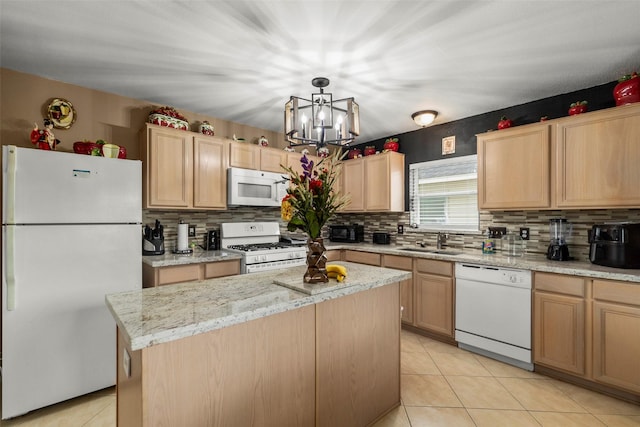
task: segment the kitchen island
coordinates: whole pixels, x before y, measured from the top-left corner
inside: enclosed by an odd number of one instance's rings
[[[399,282],[412,277],[410,272],[341,262],[349,271],[346,281],[339,284],[333,280],[327,285],[303,286],[302,279],[305,267],[214,279],[109,295],[105,299],[118,325],[117,413],[118,426],[200,425],[207,426],[366,426],[400,404],[400,321]]]

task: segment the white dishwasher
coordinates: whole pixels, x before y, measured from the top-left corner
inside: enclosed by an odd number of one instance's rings
[[[459,347],[532,371],[533,367],[531,352],[531,295],[532,283],[530,271],[465,263],[455,263],[456,293],[455,338]]]

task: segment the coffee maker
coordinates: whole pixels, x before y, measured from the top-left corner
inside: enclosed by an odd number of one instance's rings
[[[567,240],[572,231],[572,224],[565,219],[557,218],[550,220],[550,242],[547,253],[547,259],[551,260],[564,261],[572,259],[569,254],[569,248],[568,250]]]

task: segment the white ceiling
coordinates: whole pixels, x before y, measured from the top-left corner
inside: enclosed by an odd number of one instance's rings
[[[356,143],[417,129],[409,116],[419,109],[436,109],[440,114],[435,123],[442,123],[554,95],[606,83],[640,68],[640,3],[636,0],[472,1],[344,0],[184,1],[156,0],[140,1],[110,0],[0,0],[0,66],[49,78],[280,132],[283,126],[283,108],[290,95],[310,98],[313,77],[324,76],[332,80],[327,90],[336,98],[355,97],[361,108],[361,136]]]

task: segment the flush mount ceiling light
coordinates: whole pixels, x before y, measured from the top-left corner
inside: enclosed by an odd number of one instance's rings
[[[422,127],[427,126],[433,122],[438,115],[437,111],[431,110],[424,110],[413,113],[411,117],[417,125],[422,126]]]
[[[284,126],[286,139],[290,146],[297,145],[313,145],[318,149],[328,144],[340,146],[348,146],[359,133],[359,107],[352,97],[333,101],[332,93],[324,93],[324,88],[329,85],[329,79],[324,77],[317,77],[312,80],[312,86],[319,88],[319,93],[313,93],[310,100],[294,96],[285,104]]]

